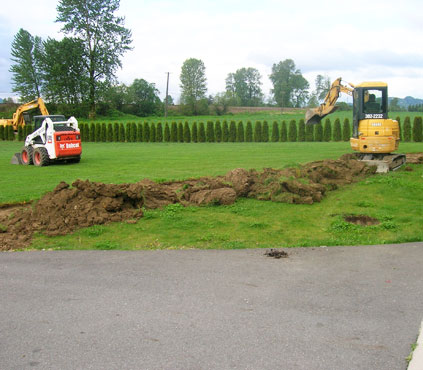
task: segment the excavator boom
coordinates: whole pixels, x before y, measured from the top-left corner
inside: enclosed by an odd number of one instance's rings
[[[14,130],[17,131],[19,126],[25,126],[25,122],[23,113],[37,108],[39,109],[42,115],[49,115],[49,113],[42,98],[39,98],[19,106],[14,114],[12,119],[4,119],[0,120],[0,125],[7,126],[12,125]]]

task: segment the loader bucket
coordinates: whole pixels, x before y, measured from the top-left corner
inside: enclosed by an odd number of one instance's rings
[[[318,108],[310,109],[306,111],[305,118],[305,124],[310,125],[316,124],[320,123],[323,118],[329,114],[333,113],[334,111],[338,109],[338,106],[334,106],[322,110]]]
[[[22,160],[21,153],[15,153],[12,158],[10,163],[13,164],[22,165]]]

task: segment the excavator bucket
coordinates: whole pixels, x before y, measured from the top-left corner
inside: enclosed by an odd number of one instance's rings
[[[329,108],[322,111],[321,107],[315,108],[310,109],[306,111],[305,118],[305,124],[310,125],[316,124],[320,123],[323,118],[329,114],[337,110],[338,106],[332,106],[334,107],[329,107]]]

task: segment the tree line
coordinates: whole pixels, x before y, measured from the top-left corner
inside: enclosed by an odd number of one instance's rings
[[[194,143],[255,142],[310,142],[349,141],[351,136],[351,124],[347,117],[342,124],[339,118],[335,119],[333,123],[327,117],[324,122],[316,125],[305,125],[304,119],[279,122],[275,121],[270,125],[266,120],[251,122],[222,121],[191,122],[149,122],[107,123],[96,122],[80,124],[81,140],[87,142],[167,142]],[[401,140],[407,142],[413,141],[418,143],[423,141],[422,117],[415,117],[412,125],[410,117],[406,117],[402,126]],[[0,140],[15,140],[12,126],[0,126]],[[17,139],[22,141],[32,130],[31,125],[19,127]],[[396,121],[400,122],[399,116]]]

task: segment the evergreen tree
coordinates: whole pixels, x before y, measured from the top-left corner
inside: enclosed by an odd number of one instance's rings
[[[23,141],[24,139],[23,131],[23,127],[21,126],[19,126],[18,129],[18,141]]]
[[[192,132],[191,136],[192,142],[197,143],[198,141],[198,135],[197,122],[194,121],[192,125]]]
[[[112,123],[108,123],[107,128],[107,142],[112,142],[113,140],[113,127]],[[84,129],[85,131],[85,126]]]
[[[156,129],[156,142],[163,142],[163,132],[162,123],[160,122],[158,122]]]
[[[332,129],[331,122],[329,118],[326,118],[324,125],[323,140],[323,141],[327,142],[331,141],[332,137]]]
[[[215,126],[215,130],[214,128],[216,142],[220,143],[222,140],[222,130],[220,121],[216,121]]]
[[[246,128],[245,137],[245,141],[248,142],[252,142],[253,140],[253,136],[252,125],[251,121],[247,121]]]
[[[212,121],[207,121],[206,128],[206,136],[207,142],[215,142],[214,126]]]
[[[189,125],[187,121],[185,121],[184,125],[183,134],[184,138],[184,142],[188,143],[191,142],[191,134]]]
[[[413,138],[414,142],[422,142],[423,140],[423,136],[422,117],[416,117],[414,118],[413,127]]]
[[[339,118],[336,118],[334,123],[333,138],[334,141],[338,142],[342,140],[342,137],[341,126]]]
[[[119,125],[116,121],[113,125],[113,141],[115,142],[119,142],[120,140],[120,134]]]
[[[101,142],[106,142],[107,140],[107,127],[105,122],[104,121],[101,125]]]
[[[168,142],[172,141],[171,140],[170,130],[168,122],[165,123],[164,134],[164,142],[168,143]]]
[[[154,122],[152,122],[150,128],[150,140],[148,141],[152,142],[156,142],[156,126]]]
[[[30,125],[25,125],[25,140],[26,138],[26,137],[34,131],[34,129],[33,125],[28,124]],[[86,129],[88,126],[88,124],[85,124]],[[89,136],[88,139],[84,140],[87,141],[89,140]],[[87,135],[85,136],[87,137]]]
[[[198,142],[203,143],[206,141],[205,129],[204,124],[205,123],[201,122],[199,124],[198,138]]]
[[[314,125],[306,125],[305,128],[305,141],[309,142],[313,142],[314,140]],[[302,118],[299,122],[300,126],[302,121],[304,125],[304,121]]]
[[[229,136],[228,141],[231,142],[236,142],[237,134],[236,125],[235,121],[231,121],[230,123],[229,130]]]
[[[268,122],[266,121],[264,121],[262,127],[262,133],[261,138],[263,142],[268,142],[269,140],[269,129]]]
[[[318,142],[322,142],[323,140],[323,126],[321,122],[317,123],[319,124],[314,125],[314,141]]]
[[[138,122],[137,125],[137,142],[142,142],[143,140],[143,126],[141,122]]]
[[[412,141],[411,140],[411,123],[410,118],[411,117],[407,116],[404,121],[403,128],[403,141],[408,142]]]
[[[14,127],[10,125],[8,126],[7,127],[7,136],[9,141],[13,141],[15,140],[15,136],[13,128]]]
[[[243,142],[245,141],[244,126],[242,121],[239,121],[238,123],[237,132],[237,136],[236,141],[239,142]]]
[[[272,142],[278,142],[280,138],[279,131],[279,127],[278,122],[274,121],[272,127]]]
[[[101,142],[101,123],[96,123],[95,126],[95,141],[97,142]]]
[[[148,142],[150,138],[150,127],[148,122],[146,120],[143,124],[143,138],[144,142]]]
[[[179,122],[178,123],[177,135],[178,141],[179,142],[181,143],[184,142],[183,129],[183,125],[181,121]]]
[[[120,123],[119,126],[119,141],[121,142],[125,142],[126,136],[126,132],[125,127],[123,123]]]
[[[4,129],[5,126],[0,125],[0,140],[3,140],[1,141],[5,140]]]
[[[170,139],[171,142],[177,142],[178,140],[177,130],[177,126],[176,122],[172,122],[171,124]]]
[[[256,121],[255,123],[254,132],[254,142],[261,142],[262,140],[261,136],[262,134],[262,126],[260,121]]]
[[[95,142],[95,123],[90,123],[89,134],[89,141],[91,142]]]
[[[229,140],[229,130],[228,126],[227,121],[225,121],[223,122],[222,133],[222,141],[224,142],[228,142]]]
[[[291,120],[289,126],[288,136],[288,140],[291,142],[296,142],[297,140],[297,125],[295,120]]]
[[[287,127],[285,119],[282,123],[281,129],[281,133],[280,138],[281,142],[287,142],[288,140],[288,132]]]
[[[298,141],[301,142],[308,141],[310,140],[306,140],[306,129],[305,124],[303,119],[302,118],[299,122],[298,127]]]
[[[351,136],[351,130],[349,120],[348,118],[345,118],[343,122],[342,136],[343,140],[344,141],[348,142],[350,140]]]
[[[126,142],[131,142],[131,130],[132,128],[130,123],[127,123],[125,126],[125,134],[126,134],[125,136]]]

